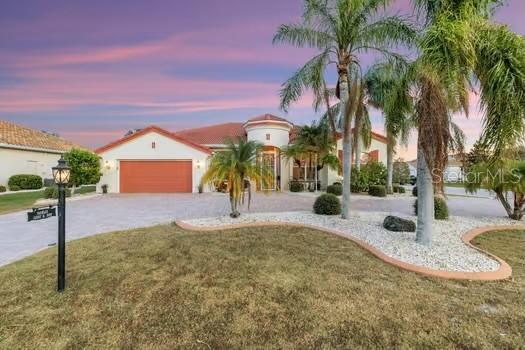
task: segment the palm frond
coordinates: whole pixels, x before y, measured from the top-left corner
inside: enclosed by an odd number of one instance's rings
[[[402,45],[409,47],[415,44],[418,33],[414,25],[405,18],[398,16],[389,16],[380,19],[372,23],[367,25],[360,31],[358,40],[356,46],[370,49],[381,48],[396,48]]]
[[[485,25],[478,26],[475,47],[477,58],[475,72],[480,84],[480,94],[481,106],[484,112],[482,140],[488,146],[493,148],[496,157],[508,147],[522,141],[525,134],[525,38],[509,31],[507,27],[498,25]]]
[[[335,39],[329,34],[325,32],[316,30],[301,24],[283,24],[278,29],[273,38],[273,44],[280,43],[288,43],[298,47],[307,47],[316,48],[320,50],[325,50],[331,46]]]
[[[287,111],[291,103],[296,102],[303,94],[305,90],[312,89],[317,94],[321,94],[324,87],[324,70],[326,66],[329,55],[329,51],[323,51],[322,53],[314,57],[310,60],[301,68],[294,73],[282,86],[280,93],[280,108],[285,111]]]

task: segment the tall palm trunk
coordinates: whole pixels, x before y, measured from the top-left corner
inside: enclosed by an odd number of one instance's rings
[[[237,200],[234,195],[233,190],[234,189],[230,189],[230,200],[231,210],[230,217],[235,218],[239,217],[240,215],[240,214],[237,208]]]
[[[361,160],[362,146],[362,141],[360,137],[361,129],[360,127],[356,125],[354,129],[355,131],[354,137],[356,138],[355,143],[355,148],[356,146],[355,153],[355,170],[360,171]]]
[[[387,193],[392,195],[393,191],[393,145],[394,141],[391,132],[387,130]]]
[[[341,217],[347,220],[350,216],[350,195],[351,173],[351,150],[352,146],[351,125],[351,120],[350,115],[346,111],[348,107],[349,94],[348,85],[348,65],[341,65],[338,67],[339,79],[339,96],[341,105],[340,112],[340,118],[343,122],[343,184],[342,207],[342,212]]]
[[[424,156],[423,150],[420,145],[422,136],[418,134],[417,170],[417,192],[418,196],[417,203],[417,220],[416,241],[424,245],[430,245],[432,240],[433,232],[434,210],[434,190],[431,173]]]

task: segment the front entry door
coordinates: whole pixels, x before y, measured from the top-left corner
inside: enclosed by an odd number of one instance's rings
[[[262,190],[276,190],[276,156],[274,152],[264,152],[262,155],[262,164],[271,172],[272,176],[271,182],[267,183],[265,188],[265,185],[263,182],[262,186]]]

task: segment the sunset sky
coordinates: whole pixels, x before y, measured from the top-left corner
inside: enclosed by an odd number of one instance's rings
[[[282,116],[297,124],[309,123],[315,118],[308,95],[286,114],[278,109],[280,84],[314,52],[286,46],[272,46],[271,39],[279,24],[298,21],[302,8],[302,0],[188,0],[92,0],[86,1],[56,0],[1,0],[0,5],[0,118],[34,128],[55,132],[68,139],[90,147],[100,146],[123,135],[126,130],[154,124],[173,131],[181,129],[229,121],[244,121],[252,116],[268,112]],[[507,24],[516,32],[525,35],[525,0],[511,0],[498,11],[495,20]],[[481,119],[476,106],[476,95],[472,94],[470,119],[460,116],[456,119],[466,132],[469,144],[473,143],[479,134]],[[409,0],[397,0],[390,11],[409,15]],[[379,111],[373,111],[374,131],[383,132],[382,120]],[[413,141],[408,149],[399,149],[399,155],[411,160],[415,155]],[[369,64],[375,58],[368,56],[362,59]]]

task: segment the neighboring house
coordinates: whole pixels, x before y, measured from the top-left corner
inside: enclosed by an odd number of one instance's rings
[[[96,150],[101,158],[102,176],[99,186],[108,185],[108,192],[119,193],[192,192],[197,192],[201,178],[207,168],[209,158],[212,154],[225,148],[224,140],[229,137],[235,139],[240,137],[249,141],[253,140],[264,144],[260,159],[274,171],[274,182],[266,188],[257,188],[261,190],[287,190],[290,180],[305,181],[314,181],[314,171],[307,160],[286,159],[281,153],[281,149],[292,142],[297,128],[285,119],[265,113],[242,123],[227,123],[172,132],[153,126],[148,127],[124,137]],[[386,138],[373,132],[371,148],[363,153],[363,158],[386,162]],[[325,167],[319,174],[319,180],[323,188],[340,178],[338,172]],[[342,155],[342,140],[339,138],[337,147],[338,155]]]
[[[463,160],[462,156],[458,154],[459,155],[448,155],[448,161],[447,166],[444,171],[444,182],[463,182],[464,178],[464,173]]]
[[[459,153],[458,155],[449,155],[447,165],[443,173],[443,178],[444,182],[462,182],[464,178],[465,174],[464,175],[463,158]],[[415,174],[413,175],[417,176],[417,159],[408,162],[410,169],[410,174],[414,170]]]
[[[52,167],[56,166],[61,154],[73,148],[83,148],[75,144],[55,135],[50,134],[46,132],[34,130],[29,128],[6,121],[0,119],[0,185],[6,186],[10,176],[18,174],[29,174],[38,175],[45,179],[52,179]]]

